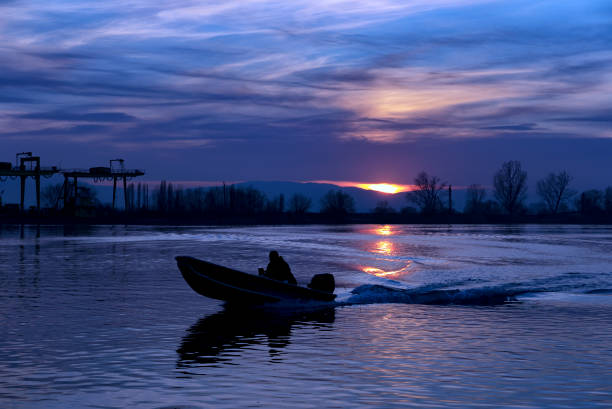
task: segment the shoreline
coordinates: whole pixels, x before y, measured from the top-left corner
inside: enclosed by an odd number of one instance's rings
[[[0,215],[0,225],[129,225],[140,226],[144,225],[163,226],[243,226],[266,225],[336,225],[359,224],[387,224],[410,225],[424,224],[469,225],[522,225],[526,224],[543,225],[612,225],[612,216],[602,215],[597,217],[572,214],[557,216],[546,216],[530,215],[510,217],[501,215],[489,216],[475,216],[460,214],[430,216],[395,214],[389,215],[363,214],[359,213],[334,217],[329,215],[312,213],[302,215],[280,214],[268,214],[248,216],[227,216],[210,217],[179,215],[166,216],[154,214],[149,215],[117,213],[112,215],[100,216],[34,215]]]

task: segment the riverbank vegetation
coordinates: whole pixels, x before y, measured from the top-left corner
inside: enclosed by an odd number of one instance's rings
[[[387,201],[381,201],[368,212],[355,212],[355,199],[340,189],[327,191],[316,207],[312,199],[302,194],[269,196],[254,188],[232,185],[226,186],[185,188],[163,181],[149,191],[149,184],[129,184],[126,192],[125,209],[116,210],[98,200],[94,189],[86,185],[79,186],[76,198],[65,199],[63,184],[47,186],[42,193],[44,208],[39,214],[33,209],[22,215],[16,206],[0,206],[0,222],[71,222],[149,224],[273,224],[298,223],[612,223],[612,185],[600,190],[592,189],[579,192],[573,189],[571,175],[563,170],[551,173],[536,183],[536,201],[527,206],[527,174],[519,161],[507,161],[493,175],[491,188],[475,184],[466,187],[464,209],[454,207],[452,186],[438,177],[423,171],[414,179],[415,189],[406,194],[406,206],[399,209],[392,208]]]

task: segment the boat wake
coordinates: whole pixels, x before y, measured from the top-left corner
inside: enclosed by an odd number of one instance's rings
[[[428,287],[424,288],[404,289],[375,284],[366,284],[355,288],[346,296],[342,297],[338,302],[349,305],[358,304],[385,303],[430,304],[443,305],[447,304],[466,305],[497,305],[517,301],[516,296],[527,293],[525,291],[513,290],[503,287],[489,287],[466,289],[432,289]]]
[[[605,284],[609,281],[603,277],[611,274],[601,274],[595,278],[591,275],[576,273],[566,273],[555,277],[536,279],[523,282],[510,282],[495,284],[486,284],[477,280],[459,281],[424,285],[413,287],[406,287],[395,281],[388,283],[368,283],[360,285],[354,288],[338,291],[337,302],[345,305],[383,303],[427,304],[442,305],[454,304],[459,305],[497,305],[536,299],[569,299],[576,300],[578,295],[582,300],[593,299],[586,296],[598,296],[597,302],[604,302],[612,304],[612,290]]]

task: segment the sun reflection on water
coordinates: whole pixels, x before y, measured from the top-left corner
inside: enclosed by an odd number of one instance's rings
[[[382,236],[383,240],[373,241],[368,244],[368,251],[375,254],[383,256],[395,256],[397,252],[396,245],[390,236],[396,236],[397,232],[392,225],[382,225],[369,230],[369,233],[378,236]],[[408,272],[412,266],[412,261],[404,261],[406,263],[402,268],[389,270],[381,268],[369,266],[361,266],[359,267],[363,272],[380,277],[399,275]],[[393,260],[384,258],[379,258],[388,262]]]
[[[395,233],[390,225],[385,225],[380,227],[375,230],[375,234],[385,236],[389,236],[395,234]]]
[[[396,275],[399,275],[408,272],[410,269],[412,262],[408,262],[408,264],[402,268],[397,270],[392,270],[386,271],[382,269],[374,267],[363,267],[360,269],[366,273],[381,277]]]
[[[374,250],[375,253],[386,255],[392,255],[394,251],[394,246],[392,242],[388,241],[380,241],[376,243],[376,247]]]

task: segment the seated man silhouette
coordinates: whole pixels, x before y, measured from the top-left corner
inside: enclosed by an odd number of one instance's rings
[[[290,284],[298,284],[295,278],[291,272],[289,265],[285,261],[279,254],[278,252],[273,250],[269,254],[269,259],[270,261],[266,269],[260,268],[259,270],[259,274],[271,279],[287,282]]]

